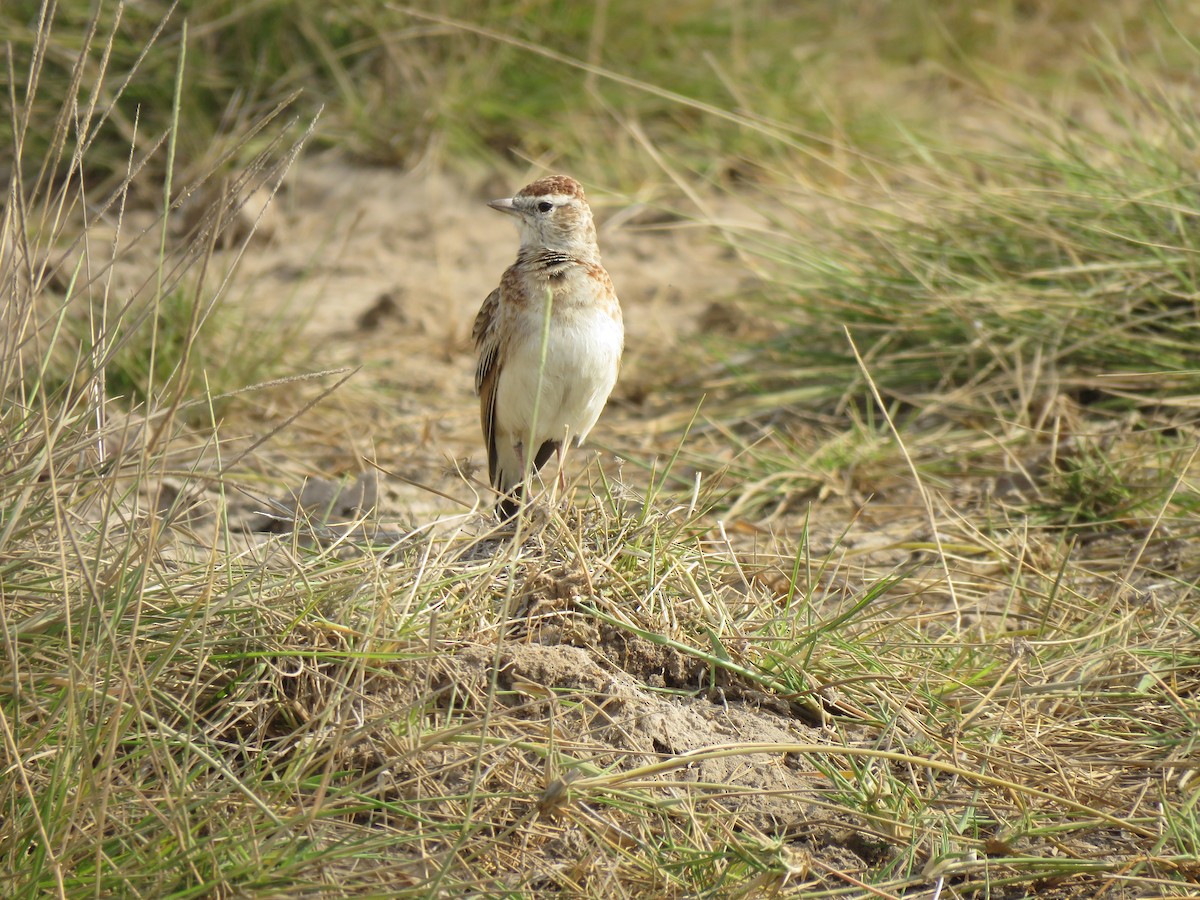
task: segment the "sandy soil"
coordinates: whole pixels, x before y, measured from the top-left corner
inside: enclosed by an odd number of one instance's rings
[[[468,180],[440,174],[354,167],[329,159],[298,164],[262,219],[256,243],[243,257],[233,304],[253,305],[268,320],[282,308],[307,316],[302,339],[314,347],[320,367],[362,366],[347,387],[362,379],[383,387],[395,403],[347,429],[358,437],[354,450],[386,467],[399,466],[406,477],[427,482],[436,475],[438,488],[473,503],[475,493],[457,477],[441,478],[456,460],[468,472],[484,464],[473,380],[475,354],[470,335],[477,309],[515,256],[517,241],[513,222],[487,208],[485,200],[510,195],[524,183],[521,177]],[[651,208],[594,193],[590,199],[597,216],[602,252],[622,300],[628,342],[621,378],[608,409],[593,433],[594,445],[618,452],[645,453],[654,436],[645,410],[657,408],[655,389],[695,358],[688,345],[724,302],[734,296],[747,275],[704,229]],[[422,517],[447,512],[446,500],[400,482],[386,484],[379,500],[382,512]],[[331,471],[310,473],[329,478],[355,472],[354,461],[343,457]],[[730,216],[752,217],[749,210],[727,209]],[[253,198],[246,212],[256,215]]]

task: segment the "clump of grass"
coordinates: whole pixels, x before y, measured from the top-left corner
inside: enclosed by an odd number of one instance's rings
[[[1186,457],[1179,452],[1165,455],[1135,451],[1136,442],[1128,440],[1118,444],[1113,441],[1082,438],[1075,445],[1060,452],[1049,475],[1045,513],[1053,521],[1069,525],[1108,524],[1117,521],[1134,521],[1141,515],[1154,514],[1160,509],[1173,479],[1173,473],[1186,463]]]
[[[160,499],[167,474],[191,490],[196,452],[179,438],[181,411],[213,399],[189,373],[202,355],[209,313],[223,292],[204,293],[203,275],[214,263],[220,214],[239,202],[237,188],[182,247],[168,240],[170,213],[204,178],[173,192],[171,152],[178,142],[180,90],[174,91],[174,116],[163,139],[131,144],[128,167],[114,191],[95,195],[86,156],[122,101],[121,80],[113,87],[104,40],[93,30],[78,43],[69,67],[78,75],[71,89],[45,97],[38,56],[9,123],[8,199],[0,226],[0,273],[4,326],[0,347],[0,435],[0,634],[5,643],[3,777],[0,787],[4,895],[16,897],[143,891],[165,897],[200,882],[211,886],[258,878],[258,863],[215,855],[196,835],[225,833],[221,822],[240,821],[236,809],[257,799],[230,772],[216,741],[195,728],[196,709],[225,682],[226,669],[192,682],[215,650],[218,656],[272,619],[263,610],[210,604],[215,586],[237,591],[209,566],[189,566],[174,539],[183,507]],[[248,164],[243,183],[274,185],[298,149],[275,138]],[[128,236],[126,214],[133,196],[162,198],[162,213],[150,228]],[[234,624],[228,643],[203,625],[211,617]],[[185,67],[182,51],[171,58],[179,86]],[[263,138],[259,121],[241,139]],[[186,274],[197,275],[194,292],[183,289]],[[89,105],[89,97],[109,99],[110,107]],[[164,172],[151,190],[141,179]],[[116,403],[112,391],[127,393],[125,406]],[[166,824],[155,810],[174,809]]]
[[[982,179],[943,172],[935,189],[899,214],[880,209],[840,232],[837,262],[800,242],[776,250],[780,287],[774,312],[790,330],[772,344],[770,354],[746,366],[746,380],[767,386],[785,380],[793,388],[811,378],[825,381],[828,401],[840,401],[857,368],[844,328],[867,360],[886,359],[871,371],[880,389],[914,407],[926,407],[935,396],[941,409],[968,415],[1021,407],[1037,416],[1036,404],[1057,393],[1114,410],[1153,406],[1197,390],[1197,252],[1191,241],[1194,195],[1180,161],[1146,149],[1108,164],[1044,147],[1022,165],[973,160],[989,172]],[[829,372],[841,368],[843,379],[829,379]]]
[[[72,335],[65,335],[56,355],[61,375],[52,370],[46,373],[46,389],[54,393],[56,380],[80,382],[85,376],[76,363],[83,358],[98,366],[104,395],[118,406],[132,410],[156,407],[170,397],[180,402],[182,421],[202,426],[220,418],[236,394],[253,385],[271,380],[282,371],[284,361],[303,316],[276,316],[269,320],[251,320],[251,312],[221,303],[222,296],[206,298],[192,287],[181,285],[156,300],[141,314],[130,308],[103,327],[92,317],[75,316]]]

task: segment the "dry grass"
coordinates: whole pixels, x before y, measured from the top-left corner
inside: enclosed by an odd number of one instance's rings
[[[231,129],[230,154],[175,181],[187,77],[174,78],[174,115],[97,204],[86,159],[104,106],[61,116],[37,90],[13,99],[14,134],[42,119],[59,124],[15,151],[0,248],[4,335],[0,351],[0,633],[6,660],[0,679],[0,891],[7,896],[806,896],[1190,896],[1199,877],[1195,769],[1200,654],[1197,531],[1195,193],[1188,172],[1195,118],[1164,79],[1149,86],[1116,65],[1091,82],[1112,87],[1103,129],[1072,123],[1042,134],[1029,116],[1005,115],[1019,140],[1008,154],[949,152],[914,136],[892,164],[863,154],[834,166],[854,141],[844,132],[817,164],[773,121],[729,153],[751,158],[770,191],[715,196],[713,172],[686,162],[724,134],[715,126],[689,147],[663,154],[663,131],[631,128],[622,147],[677,194],[716,205],[752,200],[764,224],[711,223],[756,280],[732,308],[745,342],[716,325],[701,388],[667,369],[641,377],[687,413],[621,463],[584,465],[571,505],[541,500],[514,538],[496,534],[470,505],[471,481],[437,477],[438,452],[380,460],[378,483],[324,484],[295,500],[278,499],[360,447],[363,421],[418,446],[379,373],[320,370],[321,348],[296,347],[299,331],[251,345],[223,308],[257,219],[239,211],[257,191],[272,192],[300,148],[275,106]],[[435,516],[396,522],[385,488],[406,480],[444,486]],[[1051,3],[1032,24],[1010,10],[1001,41],[969,56],[980,63],[1067,15]],[[177,207],[233,159],[239,172],[184,229]],[[107,77],[102,29],[79,58],[96,96],[123,96]],[[650,402],[609,416],[619,439],[669,421]],[[179,54],[153,57],[150,72],[188,72]],[[961,49],[977,19],[947,15]],[[877,48],[903,46],[890,16]],[[692,121],[703,107],[679,102],[666,113]],[[819,203],[802,191],[837,170]]]

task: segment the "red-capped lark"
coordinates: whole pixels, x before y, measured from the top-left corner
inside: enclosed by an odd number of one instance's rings
[[[581,444],[596,422],[617,380],[624,338],[621,307],[609,275],[601,263],[593,217],[580,184],[567,176],[546,176],[526,186],[511,198],[492,201],[488,205],[519,220],[520,244],[516,262],[508,268],[478,313],[472,333],[479,353],[475,385],[481,400],[481,421],[491,485],[498,492],[497,511],[502,519],[512,519],[519,509],[527,461],[531,475],[542,468],[553,452],[561,458],[565,441]]]

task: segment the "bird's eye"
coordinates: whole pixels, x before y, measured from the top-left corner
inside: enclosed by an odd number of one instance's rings
[[[545,213],[551,211],[553,208],[553,203],[546,201],[542,201],[537,204],[537,208],[540,212]]]

